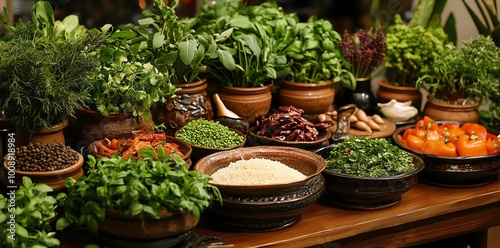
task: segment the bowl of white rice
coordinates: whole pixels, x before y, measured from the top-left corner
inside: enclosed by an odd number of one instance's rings
[[[320,197],[324,189],[325,181],[321,173],[326,168],[326,162],[319,154],[299,148],[278,146],[253,146],[215,153],[201,158],[192,168],[212,177],[210,183],[218,188],[222,195],[223,203],[214,202],[208,215],[213,218],[213,223],[224,228],[242,231],[266,231],[283,229],[292,225],[300,220],[301,212]]]

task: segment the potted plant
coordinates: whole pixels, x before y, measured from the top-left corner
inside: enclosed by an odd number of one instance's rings
[[[430,64],[436,59],[442,56],[447,39],[445,34],[442,28],[425,28],[419,25],[411,26],[404,23],[399,15],[395,15],[393,23],[387,28],[386,35],[386,50],[384,60],[385,73],[386,79],[379,82],[379,90],[377,94],[378,103],[386,103],[393,99],[401,102],[405,102],[411,100],[413,106],[420,110],[422,102],[422,94],[419,90],[415,88],[415,83],[420,76],[426,73],[430,70]]]
[[[62,21],[54,21],[53,9],[48,1],[38,1],[32,5],[32,22],[19,21],[12,26],[7,25],[7,14],[0,24],[12,33],[2,37],[0,52],[0,91],[3,95],[0,99],[0,107],[4,112],[6,116],[18,129],[16,140],[20,146],[29,142],[51,142],[55,140],[64,143],[64,136],[62,130],[67,124],[67,119],[74,115],[76,109],[84,103],[88,90],[100,63],[94,53],[107,36],[96,29],[89,30],[78,24],[77,16],[70,16]],[[55,135],[55,137],[43,138],[46,133]]]
[[[34,184],[29,177],[22,177],[23,185],[13,190],[7,190],[6,195],[0,194],[0,226],[3,230],[4,234],[0,240],[0,246],[6,248],[29,247],[55,247],[60,245],[60,241],[55,236],[56,232],[52,230],[51,223],[57,218],[58,210],[67,195],[64,193],[58,193],[56,197],[47,194],[53,192],[52,188],[44,184]]]
[[[96,160],[93,156],[89,156],[89,174],[76,180],[67,178],[68,196],[64,204],[64,216],[57,220],[57,229],[61,230],[71,225],[83,225],[93,232],[98,232],[120,238],[129,239],[155,240],[178,235],[187,232],[197,224],[202,211],[209,207],[213,199],[221,201],[221,195],[217,188],[209,184],[210,177],[199,172],[187,169],[185,162],[178,154],[167,154],[160,146],[157,153],[151,148],[140,149],[140,158],[131,158],[126,160],[114,154],[111,158],[101,158]]]
[[[356,79],[356,86],[354,90],[343,87],[338,90],[335,96],[335,105],[339,107],[352,103],[369,115],[375,114],[375,108],[377,104],[377,100],[372,92],[371,83],[371,74],[376,67],[383,63],[386,46],[385,41],[385,36],[381,27],[374,32],[369,32],[361,28],[352,35],[347,32],[344,33],[340,44],[343,56],[351,65],[350,70]]]
[[[239,116],[244,118],[252,124],[255,120],[255,115],[266,114],[270,109],[272,97],[271,90],[273,85],[277,83],[288,71],[290,64],[283,53],[276,49],[280,44],[279,40],[286,31],[287,17],[276,4],[265,3],[257,6],[249,6],[241,5],[237,8],[230,4],[225,11],[216,10],[217,5],[211,5],[205,7],[208,11],[198,16],[198,23],[194,26],[199,30],[212,34],[221,34],[228,38],[219,44],[218,57],[214,57],[208,61],[207,68],[208,73],[218,86],[218,94],[220,98],[228,108]],[[226,13],[210,21],[206,16],[215,16],[220,13]],[[277,28],[279,21],[286,21]]]
[[[294,28],[294,35],[290,44],[285,50],[286,56],[292,62],[291,69],[291,73],[286,77],[286,81],[280,86],[279,96],[281,105],[291,105],[303,109],[305,114],[318,114],[326,112],[331,108],[334,101],[334,94],[333,83],[339,82],[345,87],[351,89],[355,88],[356,82],[353,74],[348,70],[349,64],[342,55],[340,46],[341,36],[333,28],[332,24],[327,20],[323,19],[319,19],[313,16],[307,22],[297,23]]]
[[[417,87],[421,87],[427,90],[431,96],[427,104],[424,109],[424,114],[436,120],[457,120],[467,122],[477,122],[479,117],[477,110],[481,101],[500,99],[500,49],[496,46],[491,37],[480,35],[472,39],[463,41],[461,49],[457,50],[455,46],[451,44],[447,45],[444,54],[431,63],[429,71],[421,76],[417,82]],[[445,111],[445,105],[447,108],[450,104],[456,109],[449,112]],[[472,112],[462,113],[468,109]]]

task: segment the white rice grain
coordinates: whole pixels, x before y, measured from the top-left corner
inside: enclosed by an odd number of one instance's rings
[[[212,183],[227,185],[261,185],[284,184],[304,180],[307,176],[297,170],[290,167],[278,161],[274,161],[269,159],[257,158],[252,158],[248,160],[244,160],[244,159],[232,162],[226,167],[220,169],[211,175],[213,179]]]

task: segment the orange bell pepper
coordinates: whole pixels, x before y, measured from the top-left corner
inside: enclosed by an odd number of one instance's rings
[[[477,123],[464,123],[461,127],[461,128],[466,134],[471,135],[475,135],[479,137],[480,139],[485,140],[486,140],[487,132],[488,134],[486,127],[483,126]]]
[[[472,135],[462,135],[458,138],[456,146],[458,155],[463,157],[468,156],[481,156],[486,155],[488,154],[486,141],[479,138],[479,137]]]
[[[425,141],[422,148],[422,152],[426,154],[431,154],[439,156],[457,157],[457,150],[454,144],[452,143],[444,143],[444,141],[436,140],[429,140]]]
[[[423,146],[425,142],[424,139],[421,138],[414,135],[410,134],[405,141],[405,145],[409,148],[417,151],[421,151]]]
[[[453,129],[449,129],[447,133],[447,142],[452,142],[450,143],[456,144],[460,136],[465,134],[465,132],[460,128],[451,128]],[[445,139],[446,141],[446,138]]]
[[[424,123],[424,128],[428,130],[438,130],[439,126],[438,126],[437,122],[428,116],[424,116],[423,119]]]
[[[495,153],[500,152],[500,135],[498,136],[496,136],[490,133],[488,133],[487,136],[487,142],[486,140],[488,154],[492,154]]]

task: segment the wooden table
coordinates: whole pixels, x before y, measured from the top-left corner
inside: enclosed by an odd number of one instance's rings
[[[321,247],[398,247],[418,245],[462,234],[480,231],[486,231],[491,227],[500,225],[500,180],[498,179],[492,183],[478,187],[464,188],[447,188],[418,183],[416,187],[405,193],[399,203],[389,208],[384,209],[364,211],[360,210],[348,210],[336,207],[321,200],[307,208],[300,221],[291,227],[278,231],[254,233],[224,231],[207,222],[203,219],[195,231],[200,234],[219,237],[222,242],[234,245],[234,247],[303,247],[327,244]],[[492,235],[490,231],[490,236],[499,236],[498,233]]]

